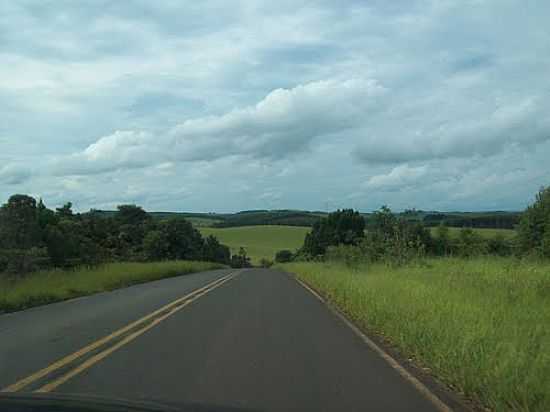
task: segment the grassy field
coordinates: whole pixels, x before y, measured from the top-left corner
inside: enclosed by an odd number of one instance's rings
[[[426,265],[395,268],[379,265],[355,269],[347,268],[339,264],[321,263],[295,263],[284,265],[284,269],[295,273],[340,308],[363,329],[382,335],[406,356],[429,368],[443,381],[494,410],[503,411],[550,411],[550,264],[527,262],[506,258],[482,258],[474,260],[446,259],[430,259]]]
[[[221,221],[223,220],[218,220],[206,218],[194,217],[188,217],[184,219],[186,219],[196,227],[198,228],[203,227],[210,227],[214,225],[215,224],[223,222]]]
[[[169,261],[154,263],[113,263],[94,268],[84,268],[73,270],[56,270],[37,272],[22,279],[15,281],[0,280],[0,311],[12,311],[71,298],[119,288],[139,283],[196,272],[210,270],[223,267],[222,265],[206,262],[178,261]]]
[[[516,233],[516,231],[511,229],[493,229],[479,228],[475,228],[474,231],[480,235],[485,238],[494,238],[498,234],[502,235],[505,238],[509,238],[513,237]],[[460,233],[461,228],[449,227],[449,234],[453,237],[458,237],[459,231]],[[437,227],[431,227],[430,230],[433,236],[437,236]]]
[[[254,264],[258,264],[261,258],[273,259],[276,252],[283,249],[295,250],[302,246],[305,235],[310,231],[309,227],[286,226],[270,225],[272,226],[264,225],[260,226],[248,226],[225,228],[217,228],[196,226],[204,236],[212,234],[218,238],[220,242],[230,247],[233,254],[236,253],[242,245],[246,249]],[[514,235],[516,231],[503,229],[473,229],[484,237],[489,238],[494,237],[498,232],[507,238]],[[451,236],[458,236],[460,228],[449,228]],[[431,228],[434,235],[437,228]]]
[[[199,228],[202,234],[206,236],[211,234],[215,236],[224,244],[231,248],[232,253],[236,253],[241,246],[245,248],[253,263],[257,264],[261,258],[265,258],[273,260],[276,252],[283,249],[295,250],[303,245],[305,235],[309,232],[310,228],[306,227],[286,226],[242,226],[244,227],[220,228],[207,228],[203,227]]]

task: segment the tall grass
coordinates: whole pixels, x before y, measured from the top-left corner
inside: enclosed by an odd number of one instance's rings
[[[53,270],[36,272],[21,279],[9,281],[0,279],[0,311],[15,311],[30,307],[103,291],[116,289],[135,284],[191,273],[215,269],[223,267],[222,265],[208,262],[180,261],[168,261],[153,263],[112,263],[93,268],[80,268],[73,270]]]
[[[395,268],[379,265],[351,269],[339,264],[321,263],[293,263],[284,265],[285,269],[295,273],[340,308],[362,328],[382,335],[399,348],[402,353],[413,358],[422,365],[428,367],[442,380],[496,411],[550,411],[550,264],[491,257],[472,260],[450,258],[429,260],[426,265]]]

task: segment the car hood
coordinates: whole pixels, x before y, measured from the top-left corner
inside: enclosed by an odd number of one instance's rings
[[[168,403],[153,401],[134,401],[122,399],[116,399],[85,395],[39,394],[34,393],[28,394],[16,394],[0,394],[0,412],[8,411],[11,412],[120,412],[124,411],[133,412],[242,412],[251,412],[252,410],[232,407],[194,403]]]

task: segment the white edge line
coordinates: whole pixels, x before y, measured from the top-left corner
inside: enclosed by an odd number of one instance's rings
[[[320,295],[317,292],[296,276],[293,276],[296,281],[312,294],[320,301],[333,313],[341,320],[374,351],[380,356],[395,370],[406,380],[411,384],[441,412],[453,412],[453,410],[447,405],[425,385],[415,377],[402,366],[390,355],[381,348],[373,341],[369,338],[355,325],[349,320],[338,310],[331,305]]]

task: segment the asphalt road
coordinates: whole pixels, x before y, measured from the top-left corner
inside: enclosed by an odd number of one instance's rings
[[[436,411],[436,407],[322,303],[287,274],[271,270],[250,269],[192,296],[121,335],[20,388],[20,392],[35,391],[78,371],[50,391],[63,394],[87,394],[135,400],[152,400],[174,405],[192,404],[213,406],[218,409],[270,411]],[[0,389],[7,387],[166,305],[236,271],[222,270],[168,279],[7,315],[0,316]]]

